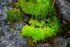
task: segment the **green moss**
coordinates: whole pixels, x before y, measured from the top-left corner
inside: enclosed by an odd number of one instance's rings
[[[27,14],[37,15],[35,16],[39,15],[43,15],[43,16],[48,14],[49,9],[50,10],[52,2],[51,4],[50,1],[52,0],[17,0],[20,7],[21,7],[22,11],[26,13]]]
[[[22,14],[20,10],[18,9],[10,9],[8,10],[7,11],[7,21],[10,22],[20,21],[22,18]]]
[[[52,19],[49,18],[45,20],[41,20],[40,22],[37,20],[30,19],[29,24],[30,25],[26,25],[22,27],[21,32],[21,36],[32,37],[33,41],[33,42],[37,42],[39,40],[43,40],[48,37],[52,37],[52,36],[56,35],[57,31],[59,27],[59,23],[56,17],[54,17],[56,16],[52,17]],[[46,22],[47,22],[47,23],[46,24]]]
[[[43,40],[48,37],[52,37],[52,36],[56,35],[59,28],[59,22],[57,18],[56,17],[57,14],[54,6],[53,0],[16,0],[19,2],[17,2],[20,7],[24,13],[29,14],[31,14],[32,17],[30,17],[30,21],[29,19],[28,24],[25,24],[22,28],[20,32],[21,32],[20,35],[22,36],[31,37],[33,40],[33,42],[37,42],[39,40]]]

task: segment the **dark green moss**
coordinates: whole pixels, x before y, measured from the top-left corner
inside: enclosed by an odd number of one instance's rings
[[[20,21],[22,18],[22,14],[20,10],[18,9],[11,9],[7,10],[7,21],[9,22],[13,22]]]

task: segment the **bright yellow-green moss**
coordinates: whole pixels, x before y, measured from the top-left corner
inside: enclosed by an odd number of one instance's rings
[[[51,1],[49,0],[17,0],[20,7],[21,7],[22,11],[26,13],[26,14],[39,15],[46,15],[48,12],[50,6],[51,8],[50,4],[52,3],[48,3]]]
[[[55,16],[51,18],[53,19],[51,19],[49,18],[43,21],[43,20],[40,22],[36,20],[30,19],[29,23],[30,25],[31,26],[27,25],[23,26],[21,30],[21,36],[33,37],[32,38],[34,42],[37,42],[39,40],[43,40],[48,37],[52,37],[52,36],[56,35],[57,31],[59,27],[59,23],[56,17]],[[47,23],[46,24],[46,22],[47,22]]]
[[[43,40],[48,37],[51,37],[57,34],[57,30],[59,29],[59,23],[57,18],[56,17],[57,14],[54,7],[54,2],[53,4],[52,0],[17,0],[20,7],[24,13],[29,14],[33,14],[31,16],[33,17],[30,17],[30,21],[29,19],[28,24],[25,24],[22,28],[20,32],[21,32],[20,35],[22,36],[31,37],[33,40],[33,42],[37,42],[39,40]]]

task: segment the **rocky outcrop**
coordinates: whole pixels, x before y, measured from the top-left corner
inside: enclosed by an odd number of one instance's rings
[[[70,0],[55,0],[56,5],[59,10],[59,12],[61,15],[62,19],[70,21]]]

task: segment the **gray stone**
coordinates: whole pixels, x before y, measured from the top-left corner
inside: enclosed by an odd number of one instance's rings
[[[36,47],[51,47],[49,43],[44,43],[46,44],[37,44]]]
[[[20,30],[25,23],[19,22],[18,22],[14,24],[13,27],[15,29]]]
[[[10,23],[7,22],[6,18],[7,16],[6,11],[11,8],[13,7],[10,5],[10,2],[12,2],[12,0],[0,0],[0,47],[26,47],[27,45],[27,41],[26,43],[27,38],[23,37],[20,36],[20,31],[21,27],[25,24],[21,22],[22,23],[17,22],[19,23],[15,23],[14,25],[11,25],[15,27],[12,28],[10,28]],[[5,3],[7,4],[4,4]],[[15,28],[15,31],[14,29]]]
[[[70,0],[55,0],[55,2],[59,11],[59,12],[61,15],[62,19],[69,21],[70,21]]]
[[[4,47],[4,45],[7,45],[5,47],[26,47],[27,45],[27,41],[26,43],[27,38],[23,37],[20,36],[20,31],[19,30],[9,29],[8,26],[4,26],[2,30],[0,31],[4,32],[0,35],[0,47]],[[4,35],[3,36],[3,34],[4,34]]]
[[[68,38],[58,37],[54,39],[53,43],[53,47],[69,47],[70,45],[70,38]]]

